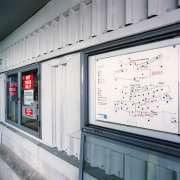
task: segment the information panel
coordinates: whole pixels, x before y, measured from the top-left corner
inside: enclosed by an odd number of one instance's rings
[[[178,134],[179,121],[178,114],[178,106],[179,66],[178,61],[179,57],[178,53],[180,48],[179,44],[178,46],[171,46],[149,50],[133,53],[117,56],[99,59],[96,59],[96,121],[104,121],[110,123],[114,123],[132,126]]]

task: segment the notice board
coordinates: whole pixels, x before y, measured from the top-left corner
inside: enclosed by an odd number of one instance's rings
[[[178,113],[179,105],[179,60],[180,44],[175,46],[170,46],[131,53],[96,59],[95,71],[96,75],[96,113],[96,121],[101,121],[109,123],[119,124],[138,127],[177,134],[179,133],[179,117]]]

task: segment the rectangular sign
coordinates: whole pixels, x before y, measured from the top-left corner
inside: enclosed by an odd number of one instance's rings
[[[29,75],[23,76],[23,82],[24,90],[34,89],[33,88],[33,74],[31,74]]]
[[[117,124],[121,124],[166,132],[178,134],[179,121],[178,112],[178,101],[179,63],[179,53],[180,45],[176,46],[172,46],[143,51],[99,59],[96,59],[96,120],[101,121],[109,122]]]
[[[16,83],[11,83],[13,84],[9,84],[9,95],[11,96],[15,96],[16,94]]]
[[[34,96],[34,90],[32,89],[28,90],[24,90],[24,105],[32,105],[34,101],[33,102]]]
[[[31,109],[25,108],[25,116],[33,117],[33,109]]]

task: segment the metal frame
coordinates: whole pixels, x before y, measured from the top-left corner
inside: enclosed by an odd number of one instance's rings
[[[135,35],[125,38],[112,42],[107,43],[99,46],[87,49],[81,51],[81,74],[80,78],[81,88],[80,86],[81,94],[81,127],[83,128],[87,126],[88,124],[88,74],[88,57],[91,55],[95,55],[112,51],[119,50],[123,49],[151,43],[163,40],[165,40],[179,36],[180,32],[180,23],[174,25],[162,28],[156,30]]]
[[[39,122],[40,124],[38,132],[36,132],[22,125],[21,124],[21,115],[22,111],[21,106],[21,83],[22,73],[28,71],[36,69],[38,69],[38,76],[40,77],[41,71],[40,65],[38,64],[34,64],[32,65],[31,65],[14,70],[13,70],[9,72],[5,73],[6,77],[10,75],[17,74],[18,76],[18,123],[15,123],[7,119],[7,98],[6,99],[5,104],[6,108],[6,112],[5,114],[6,118],[5,121],[10,124],[24,131],[29,133],[30,134],[39,138],[41,138],[41,120],[41,105],[40,101],[41,97],[40,96],[41,88],[40,83],[41,85],[40,78],[38,79],[38,98],[39,116]],[[6,97],[7,97],[7,82],[5,85]]]
[[[143,33],[125,38],[112,42],[107,43],[96,47],[87,49],[81,52],[81,75],[80,79],[81,87],[81,126],[82,130],[81,147],[80,174],[80,179],[82,178],[83,160],[84,133],[88,133],[100,136],[105,138],[114,140],[137,147],[167,155],[174,157],[180,158],[180,143],[173,142],[161,139],[149,137],[132,133],[111,129],[94,125],[89,124],[89,118],[88,120],[89,115],[88,108],[89,104],[88,99],[89,94],[88,83],[88,78],[89,74],[88,69],[88,57],[92,55],[96,55],[116,50],[119,50],[137,46],[170,39],[180,36],[180,23],[161,28],[156,30]]]

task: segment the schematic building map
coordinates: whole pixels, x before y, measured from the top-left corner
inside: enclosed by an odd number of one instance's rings
[[[122,55],[114,56],[96,60],[96,120],[119,124],[139,127],[177,134],[179,133],[178,104],[179,100],[179,57],[180,45],[176,46],[171,46]]]

